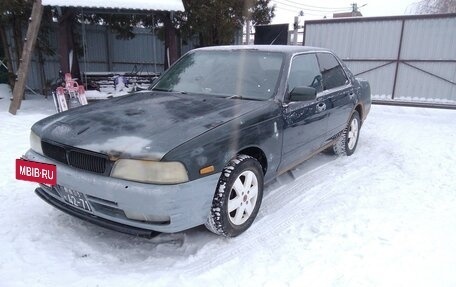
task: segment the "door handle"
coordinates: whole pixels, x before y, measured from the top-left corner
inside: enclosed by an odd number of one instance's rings
[[[316,106],[316,109],[318,113],[323,111],[326,110],[326,104],[322,102],[320,104],[319,102]]]

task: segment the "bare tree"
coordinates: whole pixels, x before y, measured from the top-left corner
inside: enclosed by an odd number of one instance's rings
[[[417,3],[417,13],[422,14],[428,14],[449,13],[456,13],[456,0],[422,0]]]

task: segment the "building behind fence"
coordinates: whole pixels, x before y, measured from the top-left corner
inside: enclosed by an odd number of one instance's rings
[[[345,18],[306,21],[303,39],[303,45],[324,47],[332,50],[344,60],[356,76],[366,78],[370,82],[374,99],[386,101],[393,100],[416,102],[448,103],[456,106],[456,14],[403,16],[362,18]],[[79,26],[79,33],[85,44],[85,57],[79,56],[80,72],[162,72],[164,60],[164,43],[150,29],[135,28],[135,38],[128,40],[119,40],[107,27],[98,25]],[[41,65],[35,51],[27,81],[27,87],[42,92],[58,74],[59,68],[58,56],[45,56]],[[197,46],[197,40],[178,44],[182,54]],[[50,49],[57,52],[57,26],[50,34]],[[241,44],[243,40],[241,31],[235,38],[235,44]],[[9,35],[11,56],[14,43]],[[12,66],[17,66],[17,58]]]
[[[140,72],[159,73],[163,71],[164,67],[164,42],[149,29],[143,28],[135,28],[134,32],[136,36],[132,39],[126,40],[117,39],[116,34],[109,30],[106,26],[96,25],[86,25],[78,28],[77,35],[81,35],[81,45],[84,51],[78,55],[81,73],[88,72]],[[44,56],[44,62],[40,63],[35,50],[27,80],[27,87],[36,91],[43,92],[50,86],[51,81],[57,77],[60,67],[57,52],[58,39],[57,36],[57,26],[51,30],[49,36],[50,50],[54,51],[54,56]],[[181,53],[182,54],[194,48],[197,44],[193,41],[189,41],[185,43],[181,41],[178,45]],[[11,31],[8,31],[8,43],[13,56],[14,43]],[[13,59],[13,66],[17,67],[17,59]]]

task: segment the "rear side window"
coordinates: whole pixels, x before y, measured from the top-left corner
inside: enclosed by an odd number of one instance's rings
[[[323,87],[324,91],[342,86],[346,84],[348,80],[343,69],[337,60],[332,54],[326,53],[319,53],[317,55],[320,66],[322,77]]]

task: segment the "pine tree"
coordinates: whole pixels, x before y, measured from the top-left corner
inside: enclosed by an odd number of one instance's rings
[[[418,13],[423,14],[429,14],[450,13],[456,13],[456,0],[425,0],[427,1],[422,1],[418,2]]]
[[[176,18],[176,22],[180,25],[181,31],[184,37],[191,37],[198,34],[200,46],[222,45],[231,44],[237,31],[241,29],[246,20],[250,20],[255,24],[268,24],[274,16],[274,7],[269,5],[270,0],[184,0],[185,12],[177,13]]]

